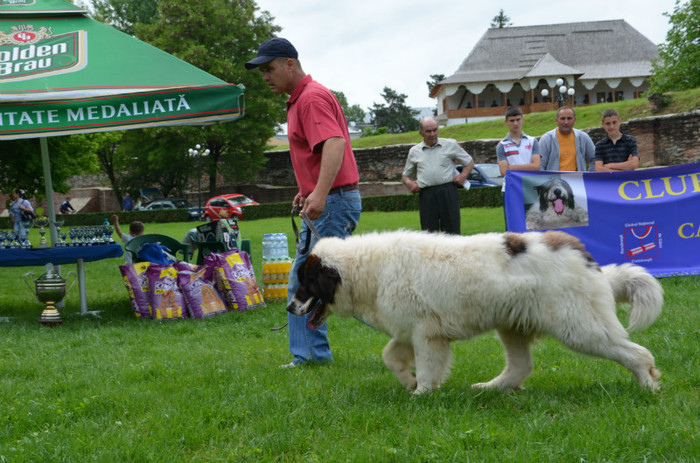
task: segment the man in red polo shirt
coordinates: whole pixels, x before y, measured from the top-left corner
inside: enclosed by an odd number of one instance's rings
[[[361,214],[361,202],[359,190],[359,174],[352,149],[345,116],[340,105],[332,92],[305,74],[298,59],[298,52],[291,43],[283,38],[272,38],[260,45],[257,57],[245,64],[247,69],[261,68],[263,78],[273,93],[290,95],[287,105],[288,136],[291,158],[299,190],[293,201],[293,206],[298,206],[307,214],[322,237],[334,236],[343,237],[350,235],[356,227]],[[308,329],[306,321],[309,316],[300,317],[289,314],[289,345],[293,360],[282,367],[294,367],[300,363],[329,362],[333,360],[327,337],[327,328],[325,324],[317,330]],[[297,271],[317,240],[312,235],[310,247],[305,253],[297,252],[290,274],[288,288],[288,297],[292,298],[299,286]],[[299,240],[304,243],[310,231],[303,221]]]

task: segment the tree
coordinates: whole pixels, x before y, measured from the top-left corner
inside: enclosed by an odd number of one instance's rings
[[[433,90],[439,83],[445,79],[445,74],[431,74],[430,77],[431,81],[426,81],[430,94]],[[437,101],[433,110],[433,114],[435,117],[438,113],[438,106]]]
[[[95,12],[95,18],[130,35],[134,35],[134,25],[138,23],[146,24],[151,22],[155,18],[159,0],[92,0]]]
[[[119,170],[117,186],[122,186],[118,193],[119,198],[123,191],[135,192],[144,187],[159,187],[165,196],[181,196],[186,191],[190,179],[196,177],[195,160],[187,156],[190,147],[187,140],[192,140],[201,130],[197,128],[182,127],[180,128],[157,128],[146,131],[127,131],[121,139],[117,152],[114,158],[114,165]],[[182,131],[179,135],[173,132]]]
[[[45,185],[40,144],[39,139],[20,139],[0,142],[0,183],[2,192],[8,194],[16,187],[27,191],[28,197],[45,198]],[[66,183],[73,175],[84,173],[97,173],[98,167],[95,156],[92,150],[92,145],[81,135],[75,135],[64,137],[51,137],[47,139],[50,161],[51,178],[54,192],[66,193],[72,188]]]
[[[388,87],[384,87],[382,96],[387,104],[380,104],[374,103],[373,107],[370,111],[373,125],[376,127],[387,127],[388,133],[401,133],[413,130],[416,130],[418,121],[415,117],[421,112],[410,107],[405,104],[406,94],[400,94]]]
[[[660,46],[660,60],[654,62],[649,93],[660,93],[673,90],[685,90],[700,87],[700,0],[689,0],[682,5],[680,0],[676,0],[675,8],[672,14],[664,13],[669,19],[671,27],[667,34],[666,42]]]
[[[342,108],[348,123],[360,124],[364,123],[365,113],[362,109],[360,105],[356,104],[351,106],[348,106],[347,98],[345,96],[343,92],[331,90],[338,100]]]
[[[491,25],[492,28],[502,28],[507,27],[512,25],[510,17],[505,14],[503,9],[500,9],[499,14],[492,18]]]
[[[91,134],[87,134],[85,138],[91,140],[94,145],[94,151],[101,169],[107,176],[120,204],[122,201],[122,196],[117,179],[117,176],[121,169],[115,165],[115,157],[123,132],[119,131],[112,131],[108,132],[102,132]]]
[[[133,130],[126,133],[122,142],[126,145],[118,150],[117,157],[128,157],[133,161],[125,166],[131,173],[120,177],[125,187],[135,187],[138,180],[143,187],[148,182],[159,185],[164,191],[176,190],[181,194],[186,186],[188,172],[193,172],[194,160],[187,157],[187,149],[199,143],[210,150],[210,155],[202,160],[202,173],[208,175],[210,192],[215,192],[218,173],[222,173],[230,180],[251,180],[266,161],[264,153],[267,140],[274,135],[274,127],[285,119],[285,98],[271,93],[258,72],[246,70],[243,64],[255,56],[260,43],[273,36],[281,29],[273,24],[269,12],[260,12],[254,0],[147,0],[158,5],[155,16],[142,15],[132,26],[137,37],[227,82],[244,84],[246,91],[246,116],[234,122],[204,127]],[[144,0],[101,0],[115,9],[121,5],[129,12],[140,11],[138,4]],[[158,166],[157,178],[149,171]],[[184,174],[174,172],[176,165]]]
[[[106,174],[120,204],[125,192],[136,195],[139,189],[146,187],[159,187],[166,195],[175,194],[180,195],[184,192],[193,171],[194,161],[182,155],[188,151],[183,145],[182,139],[178,145],[176,137],[162,137],[160,133],[169,129],[157,128],[141,131],[104,132],[84,135],[91,142],[102,172]],[[198,130],[189,128],[181,128],[185,130]]]
[[[445,79],[445,75],[443,74],[431,74],[430,77],[431,80],[427,81],[426,82],[427,85],[430,93],[439,83],[440,82]]]

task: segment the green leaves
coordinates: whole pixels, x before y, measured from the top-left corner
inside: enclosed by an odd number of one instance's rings
[[[664,13],[669,19],[671,28],[667,34],[666,42],[660,46],[660,60],[654,63],[651,84],[650,93],[685,90],[700,87],[700,3],[696,0],[689,0],[683,4],[677,0],[673,13]]]
[[[202,191],[214,191],[222,173],[226,181],[251,181],[266,161],[264,150],[267,140],[273,136],[275,126],[285,120],[285,97],[271,93],[258,71],[247,71],[243,64],[255,56],[260,43],[278,33],[281,29],[272,23],[272,17],[266,12],[261,12],[254,0],[98,0],[95,5],[98,12],[111,24],[229,83],[245,85],[245,116],[235,122],[201,128],[180,128],[149,130],[133,130],[124,135],[115,158],[121,167],[114,176],[116,190],[158,185],[164,192],[181,193],[197,178],[194,160],[187,158],[187,149],[199,143],[210,150],[210,156],[201,160],[202,178],[210,180],[202,185]]]
[[[401,133],[409,131],[416,130],[418,122],[415,116],[419,115],[419,110],[411,109],[405,102],[407,95],[399,93],[388,87],[384,87],[383,91],[381,94],[387,104],[380,104],[374,103],[370,112],[372,116],[372,122],[375,127],[387,127],[388,133]]]

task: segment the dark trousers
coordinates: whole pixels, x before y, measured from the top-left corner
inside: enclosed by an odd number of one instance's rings
[[[454,234],[460,234],[460,218],[459,199],[457,189],[452,182],[445,184],[423,188],[419,195],[419,206],[421,229],[425,231],[437,232],[441,231],[445,233]]]

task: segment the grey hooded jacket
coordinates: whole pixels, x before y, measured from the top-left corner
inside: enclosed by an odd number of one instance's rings
[[[595,146],[588,134],[577,129],[573,129],[575,138],[577,170],[583,172],[587,171],[591,172],[595,172]],[[542,135],[539,141],[539,147],[541,155],[541,170],[552,171],[559,171],[559,146],[557,138],[557,129],[554,129]]]

